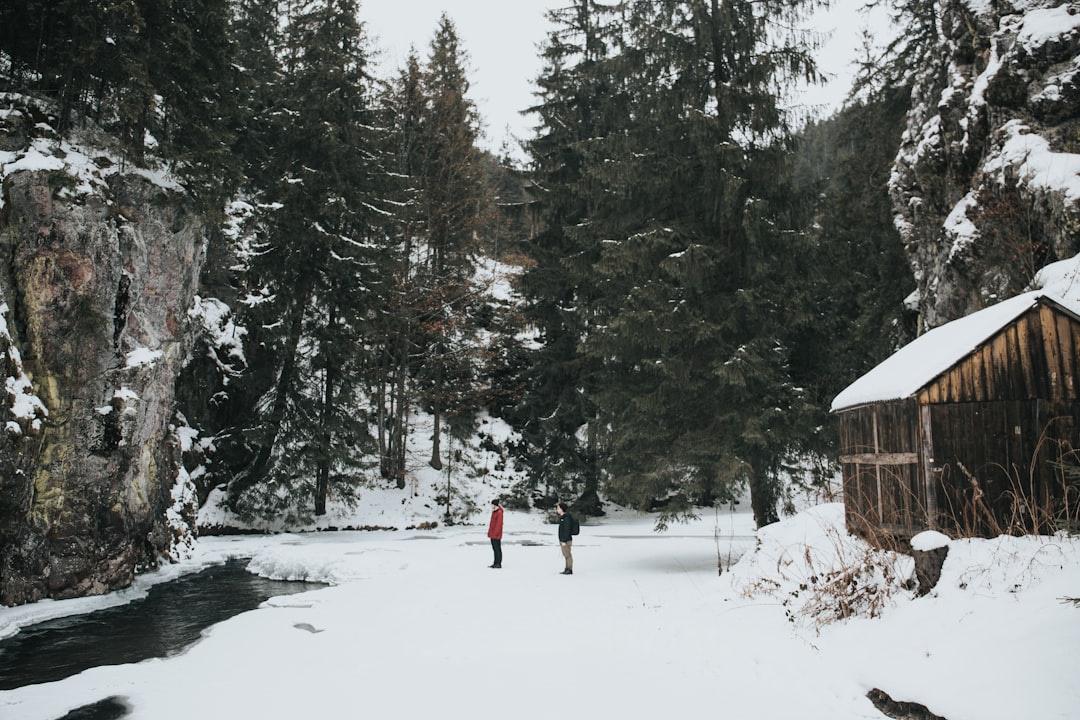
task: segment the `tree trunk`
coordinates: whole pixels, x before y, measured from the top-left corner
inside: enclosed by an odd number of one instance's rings
[[[332,460],[331,445],[333,437],[330,426],[333,416],[333,402],[334,386],[336,382],[336,369],[333,362],[328,362],[325,372],[325,380],[320,434],[321,440],[321,451],[317,466],[315,501],[315,516],[325,515],[328,494],[330,467]]]
[[[293,306],[285,352],[275,389],[275,400],[270,416],[266,423],[267,434],[254,461],[248,469],[230,483],[228,491],[229,498],[228,503],[234,511],[241,495],[264,478],[270,464],[270,459],[287,410],[288,394],[294,379],[296,368],[296,354],[300,339],[304,313],[307,306],[308,297],[305,292]]]
[[[434,406],[434,415],[432,445],[432,454],[428,464],[436,470],[441,470],[443,466],[441,459],[441,412],[437,400]]]
[[[392,306],[391,314],[398,321],[389,326],[384,368],[379,387],[379,432],[380,470],[383,478],[394,481],[398,489],[405,489],[405,464],[409,402],[408,392],[410,335],[412,331],[411,314],[414,310],[409,303],[409,294],[413,228],[406,227],[398,289],[394,291],[398,299]]]
[[[389,382],[389,361],[380,362],[377,380],[376,399],[376,410],[377,442],[380,461],[380,476],[387,480],[390,476],[388,441],[390,418],[393,411],[388,412],[386,406],[389,396],[387,389]]]
[[[588,454],[584,488],[574,505],[575,511],[583,515],[595,517],[603,516],[605,514],[599,495],[599,486],[600,474],[597,459],[597,441],[595,428],[597,424],[595,420],[589,424],[587,447]]]
[[[759,529],[767,525],[778,522],[779,518],[777,511],[777,499],[774,484],[770,482],[766,470],[755,463],[751,463],[751,476],[749,482],[749,486],[751,497],[751,503],[756,527]]]
[[[405,359],[401,365],[380,379],[378,412],[380,465],[380,474],[385,479],[394,481],[398,489],[405,489],[405,446],[407,435],[407,412],[408,404]]]
[[[409,340],[407,332],[401,339],[401,351],[396,380],[397,385],[393,405],[390,451],[390,458],[392,475],[399,489],[404,489],[406,484],[405,477],[406,449],[408,434],[408,415],[410,403],[408,389],[408,354]]]

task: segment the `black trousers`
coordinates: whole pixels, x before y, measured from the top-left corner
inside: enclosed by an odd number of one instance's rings
[[[502,561],[501,539],[491,539],[491,542],[494,554],[494,565],[501,565]]]

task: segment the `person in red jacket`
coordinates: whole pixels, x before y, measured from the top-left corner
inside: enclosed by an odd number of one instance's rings
[[[503,531],[503,509],[498,498],[494,498],[491,503],[493,508],[488,530],[488,537],[491,541],[494,555],[494,563],[488,567],[497,569],[501,568],[502,558],[501,542]]]

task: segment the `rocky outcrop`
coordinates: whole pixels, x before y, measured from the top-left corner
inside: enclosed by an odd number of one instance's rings
[[[121,163],[104,154],[91,156],[50,136],[46,122],[30,122],[30,108],[0,115],[3,142],[0,146],[0,293],[3,327],[0,344],[7,367],[7,395],[2,407],[4,430],[0,435],[0,603],[12,604],[101,593],[128,585],[139,569],[154,565],[173,543],[165,512],[175,504],[172,491],[178,476],[180,447],[173,429],[175,380],[190,350],[188,309],[192,307],[205,254],[205,229],[181,191],[145,172],[121,171]]]
[[[1075,4],[1047,0],[1020,0],[986,3],[969,0],[941,0],[941,51],[929,53],[937,64],[921,69],[913,94],[912,108],[890,185],[897,222],[919,287],[911,300],[922,315],[925,327],[933,327],[1028,289],[1043,266],[1075,257],[1080,264],[1080,107],[1080,11]]]
[[[896,701],[882,690],[875,688],[866,694],[868,698],[880,712],[894,720],[947,720],[941,716],[935,714],[922,704],[906,701]]]

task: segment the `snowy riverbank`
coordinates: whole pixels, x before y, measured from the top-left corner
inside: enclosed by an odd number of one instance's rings
[[[537,514],[507,513],[504,569],[493,571],[483,525],[458,526],[427,531],[309,533],[203,539],[190,567],[234,556],[252,556],[251,569],[270,576],[331,582],[329,589],[278,598],[210,629],[202,641],[177,657],[91,670],[63,681],[0,692],[0,717],[13,720],[56,720],[72,709],[113,697],[123,698],[135,719],[428,717],[545,718],[565,713],[610,718],[696,717],[714,714],[739,720],[795,719],[851,720],[883,717],[865,695],[878,687],[897,700],[919,702],[949,720],[1074,719],[1080,696],[1074,675],[1080,652],[1080,608],[1061,599],[1080,595],[1080,542],[1056,537],[953,541],[938,588],[924,599],[867,574],[862,581],[879,600],[876,616],[823,624],[817,603],[829,604],[829,593],[816,590],[838,560],[857,568],[872,554],[842,530],[842,506],[824,504],[765,530],[757,545],[746,513],[710,516],[656,535],[651,517],[623,513],[584,527],[575,545],[575,576],[564,577],[552,526]],[[39,607],[0,609],[0,628],[43,609]],[[743,558],[718,576],[717,557]],[[903,569],[905,557],[883,561]],[[53,614],[65,603],[46,603]]]

